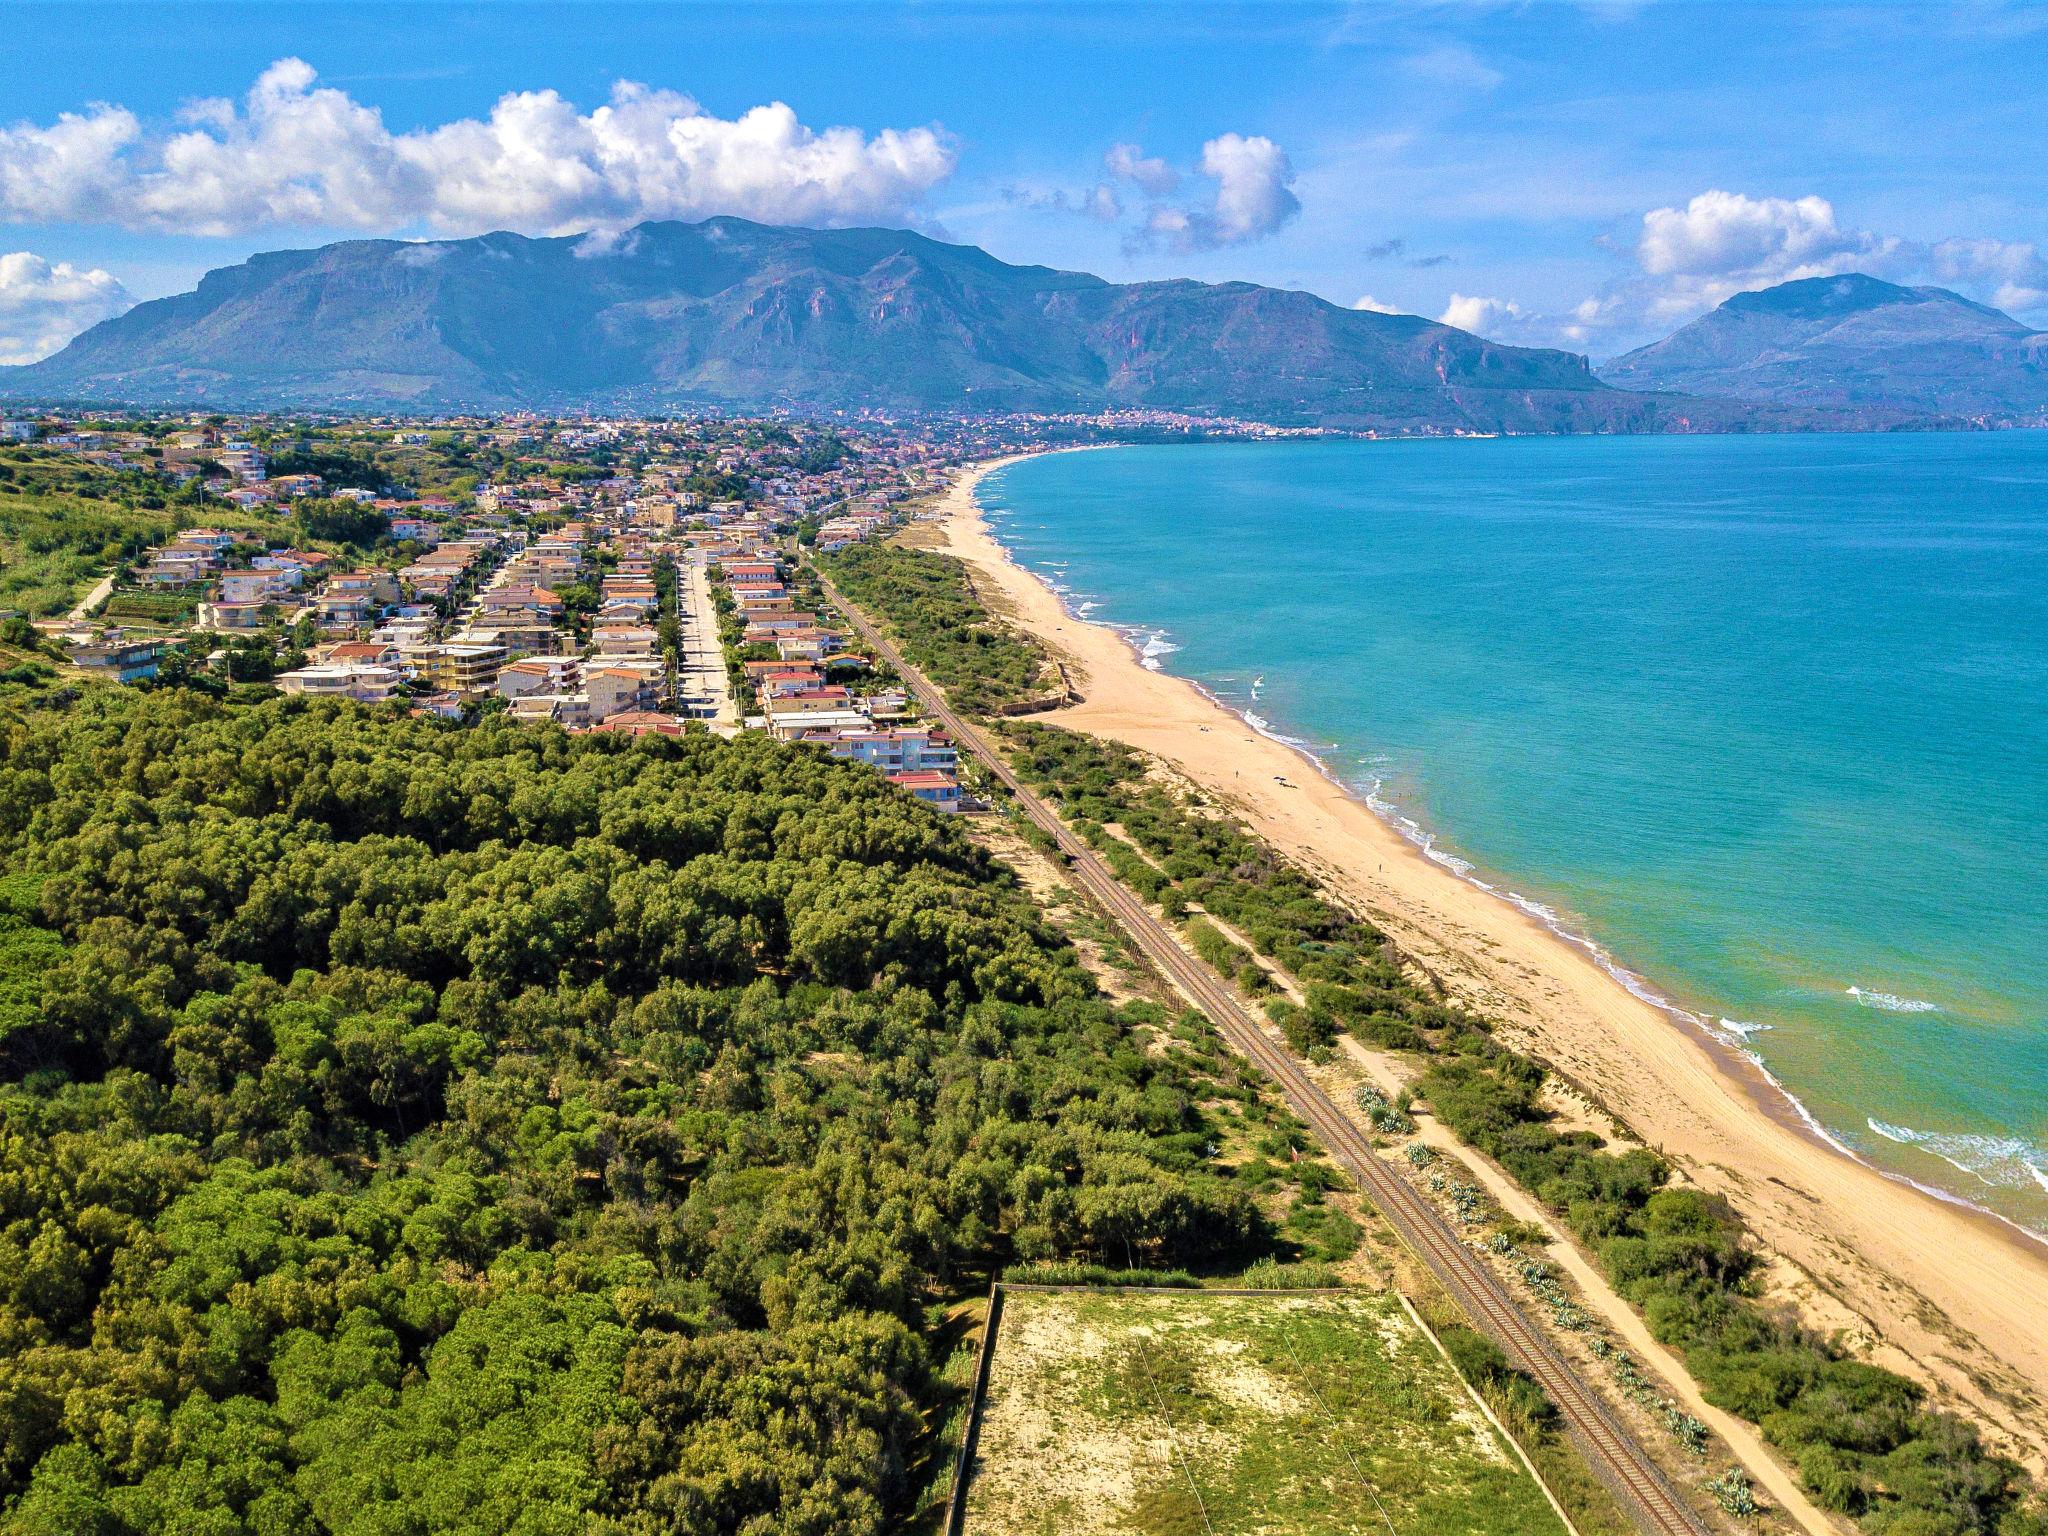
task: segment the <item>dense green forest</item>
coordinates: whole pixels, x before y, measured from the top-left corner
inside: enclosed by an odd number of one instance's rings
[[[807,1533],[901,1530],[932,1474],[943,1304],[1013,1260],[1210,1266],[1276,1249],[1251,1189],[1215,1159],[1217,1090],[1171,1051],[1147,1050],[1016,883],[953,827],[863,769],[753,737],[625,740],[487,723],[468,730],[350,706],[92,689],[65,711],[21,702],[0,718],[0,1525],[19,1533]]]

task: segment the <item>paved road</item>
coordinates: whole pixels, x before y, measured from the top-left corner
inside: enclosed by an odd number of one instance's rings
[[[73,620],[83,620],[89,617],[92,609],[109,598],[115,585],[115,575],[111,572],[86,593],[80,603],[74,607],[69,616]]]
[[[1165,926],[1011,769],[985,736],[961,717],[865,616],[824,580],[825,593],[871,646],[901,674],[926,709],[1012,792],[1035,824],[1055,838],[1077,884],[1114,918],[1157,969],[1213,1023],[1229,1043],[1268,1074],[1338,1163],[1349,1172],[1411,1250],[1486,1334],[1543,1386],[1590,1465],[1634,1513],[1642,1529],[1664,1536],[1709,1536],[1707,1530],[1641,1445],[1515,1302],[1489,1268],[1465,1246],[1447,1220],[1374,1152],[1368,1138],[1332,1103],[1288,1050],[1272,1041],[1210,970],[1183,950]]]
[[[699,557],[686,556],[679,560],[676,587],[677,617],[680,631],[678,688],[684,696],[711,700],[717,705],[711,728],[728,732],[738,728],[741,717],[726,667],[706,566]]]

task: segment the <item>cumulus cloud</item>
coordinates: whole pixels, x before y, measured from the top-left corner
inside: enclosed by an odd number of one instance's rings
[[[1215,180],[1217,186],[1209,237],[1215,244],[1231,244],[1265,238],[1300,212],[1300,202],[1291,189],[1294,177],[1291,162],[1280,146],[1267,137],[1227,133],[1204,144],[1201,165],[1202,174]]]
[[[1350,307],[1355,310],[1384,314],[1398,314],[1403,312],[1396,307],[1379,300],[1370,294],[1365,294],[1356,299]]]
[[[1516,326],[1528,317],[1523,308],[1513,301],[1484,296],[1470,296],[1453,292],[1442,314],[1438,317],[1441,324],[1480,335],[1490,335]]]
[[[122,283],[102,269],[81,269],[64,262],[53,263],[34,253],[20,251],[0,255],[0,365],[33,362],[58,350],[77,333],[132,306],[133,301]]]
[[[2008,242],[1987,238],[1955,238],[1938,242],[1931,248],[1929,270],[1938,281],[1980,288],[1992,285],[1991,302],[1999,308],[2014,311],[2029,311],[2048,308],[2048,261],[2032,242]]]
[[[1662,207],[1645,213],[1636,252],[1642,271],[1665,282],[1656,306],[1664,315],[1684,313],[1723,301],[1736,292],[1802,279],[1853,271],[1889,276],[1914,259],[1910,248],[1898,238],[1842,227],[1829,200],[1818,196],[1757,198],[1716,189],[1696,195],[1682,208]]]
[[[1162,158],[1145,156],[1137,144],[1117,143],[1104,156],[1105,169],[1112,178],[1131,183],[1150,196],[1165,197],[1178,189],[1181,174]]]
[[[270,65],[241,100],[207,99],[188,104],[174,126],[156,131],[119,105],[96,104],[49,123],[0,128],[0,219],[21,223],[65,221],[214,236],[285,226],[389,230],[419,227],[452,233],[507,227],[544,235],[624,225],[647,219],[736,214],[774,222],[832,224],[904,219],[922,196],[955,169],[953,143],[937,128],[886,129],[871,135],[846,126],[812,130],[780,101],[722,120],[682,93],[621,80],[606,103],[586,113],[552,90],[508,93],[483,117],[393,134],[376,110],[317,82],[313,68],[294,57]]]
[[[1134,246],[1160,246],[1179,251],[1201,251],[1254,242],[1272,235],[1300,212],[1300,203],[1292,189],[1295,174],[1286,152],[1270,138],[1227,133],[1205,142],[1197,170],[1213,186],[1207,197],[1177,203],[1154,200],[1146,211],[1142,227],[1130,243]]]
[[[1100,222],[1115,223],[1123,216],[1122,204],[1113,187],[1105,183],[1096,185],[1083,201],[1081,211]]]
[[[1549,334],[1572,345],[1624,346],[1659,336],[1734,295],[1796,280],[1857,271],[1898,283],[1936,283],[2015,314],[2037,319],[2048,310],[2048,260],[2035,244],[1979,237],[1918,240],[1845,225],[1824,196],[1762,197],[1710,189],[1679,207],[1661,207],[1644,214],[1633,250],[1636,270],[1565,312],[1533,319]]]
[[[1002,194],[1012,203],[1081,215],[1102,223],[1126,226],[1125,250],[1203,251],[1258,241],[1275,233],[1300,212],[1291,160],[1271,138],[1227,132],[1205,142],[1195,166],[1183,168],[1130,142],[1114,143],[1103,155],[1104,178],[1085,191],[1012,187]]]

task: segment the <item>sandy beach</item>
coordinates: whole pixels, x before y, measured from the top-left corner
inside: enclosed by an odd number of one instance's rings
[[[1235,808],[1255,830],[1312,871],[1514,1041],[1552,1064],[1701,1187],[1727,1196],[1776,1256],[1768,1293],[1872,1360],[1922,1380],[2039,1472],[2048,1468],[2048,1249],[1994,1217],[1922,1192],[1842,1153],[1805,1126],[1792,1103],[1747,1059],[1631,993],[1589,955],[1512,906],[1443,869],[1290,747],[1262,736],[1188,682],[1146,669],[1117,631],[1071,617],[1048,586],[1009,560],[981,520],[973,485],[1004,459],[967,470],[945,496],[941,549],[968,563],[986,600],[1061,655],[1084,702],[1046,718],[1150,751]]]

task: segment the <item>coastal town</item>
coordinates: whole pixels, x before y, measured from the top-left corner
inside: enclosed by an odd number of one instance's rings
[[[499,713],[576,732],[678,735],[695,724],[723,736],[750,729],[872,765],[916,799],[948,813],[963,804],[956,749],[827,607],[801,560],[875,537],[926,504],[964,457],[1017,447],[1028,438],[983,429],[942,434],[728,422],[366,421],[296,431],[270,421],[211,416],[119,423],[7,421],[0,439],[102,475],[155,480],[200,516],[119,563],[62,614],[34,616],[34,629],[81,672],[125,683],[197,678],[270,686],[287,695],[390,704],[457,722]],[[488,457],[490,473],[456,472]]]

